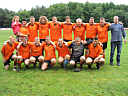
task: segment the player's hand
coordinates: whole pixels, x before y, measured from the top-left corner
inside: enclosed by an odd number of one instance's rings
[[[127,40],[125,38],[124,43],[125,44],[126,44]]]

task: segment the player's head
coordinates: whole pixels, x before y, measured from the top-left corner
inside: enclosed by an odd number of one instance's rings
[[[71,22],[69,15],[68,17],[67,15],[65,19],[66,21],[67,22]]]
[[[9,39],[9,44],[13,44],[11,43],[15,42],[15,38],[12,36],[10,36]]]
[[[19,18],[20,20],[19,16],[14,16],[12,20],[14,22],[19,22]]]
[[[89,24],[94,24],[94,17],[90,17],[89,22]]]
[[[46,44],[50,45],[48,44],[52,43],[50,42],[50,38],[47,36],[45,40]]]
[[[31,16],[30,19],[31,24],[34,24],[35,20],[35,17],[33,16]]]
[[[58,45],[61,46],[63,45],[63,40],[60,38],[58,41]]]
[[[114,16],[113,20],[114,18],[114,22],[116,25],[119,21],[119,17],[118,16]]]
[[[76,19],[76,23],[77,25],[81,25],[82,24],[82,20],[83,19],[80,18]]]
[[[45,24],[49,21],[48,20],[46,16],[41,16],[39,20],[39,21],[41,24]]]
[[[57,17],[55,16],[53,16],[52,19],[53,22],[57,22]]]
[[[23,20],[22,18],[22,25],[25,26],[26,26],[27,22],[28,21],[24,18]]]
[[[96,47],[98,43],[98,38],[96,38],[98,37],[94,38],[93,43],[94,47]]]
[[[35,45],[39,46],[40,44],[40,39],[37,37],[35,37]]]
[[[76,37],[75,39],[75,43],[78,45],[80,45],[81,41],[80,37]]]
[[[28,40],[27,39],[23,39],[22,43],[23,41],[23,46],[27,46],[28,42]]]

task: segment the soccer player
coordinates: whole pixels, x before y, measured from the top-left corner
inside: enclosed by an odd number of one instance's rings
[[[56,60],[55,47],[56,47],[54,43],[51,41],[49,37],[46,37],[45,42],[45,44],[43,46],[45,53],[44,62],[41,67],[41,71],[42,69],[43,71],[54,66],[56,64]]]
[[[88,42],[84,41],[83,43],[79,37],[76,37],[74,43],[73,41],[69,47],[72,48],[71,58],[70,63],[70,64],[74,66],[75,70],[77,67],[77,63],[80,63],[80,69],[84,68],[83,67],[84,62],[85,62],[84,52],[85,44]]]
[[[45,38],[49,36],[49,25],[48,20],[46,16],[41,16],[39,20],[39,34],[40,42],[46,41],[45,40]]]
[[[36,64],[38,60],[39,63],[39,68],[41,68],[41,66],[44,60],[44,57],[42,55],[43,48],[42,44],[41,44],[39,39],[38,38],[37,36],[35,39],[35,42],[29,43],[30,47],[30,57],[31,55],[30,59],[30,63],[34,64],[34,68],[36,68]]]
[[[97,29],[98,37],[99,42],[101,42],[103,47],[104,55],[105,57],[105,49],[107,48],[108,36],[108,30],[110,25],[109,24],[105,22],[105,18],[101,17],[100,19],[100,23],[97,25]]]
[[[28,36],[29,35],[29,31],[27,25],[27,20],[25,19],[23,19],[22,22],[20,29],[20,31],[18,35],[19,39],[18,40],[19,42],[23,40],[24,39],[24,35]]]
[[[64,67],[65,69],[67,65],[69,60],[70,60],[70,53],[67,43],[66,43],[61,39],[59,39],[58,42],[55,43],[57,51],[58,51],[58,63],[61,64],[62,69]]]
[[[73,28],[73,24],[72,24],[69,16],[66,16],[66,20],[65,21],[62,25],[63,31],[63,39],[65,42],[72,41],[72,34]]]
[[[19,21],[19,16],[14,16],[12,20],[12,22],[11,26],[13,30],[14,35],[16,35],[17,36],[20,30],[21,24]]]
[[[122,36],[124,39],[124,43],[126,43],[126,31],[125,33],[124,28],[122,24],[119,24],[119,17],[118,16],[114,16],[114,23],[111,25],[109,29],[111,30],[111,46],[110,61],[110,65],[113,65],[113,58],[116,46],[117,48],[117,56],[116,60],[117,62],[117,66],[120,66],[120,57],[122,46]]]
[[[103,50],[101,45],[100,45],[98,40],[97,39],[96,37],[93,42],[89,45],[88,46],[89,53],[87,59],[86,60],[86,64],[87,64],[89,69],[91,69],[92,64],[95,63],[96,63],[97,70],[98,69],[100,69],[100,66],[104,64],[105,60],[103,57]]]
[[[30,17],[30,21],[27,27],[28,27],[29,35],[29,39],[28,37],[29,42],[34,42],[36,37],[38,37],[38,24],[39,23],[35,22],[35,18],[36,17],[32,16]]]
[[[13,53],[16,48],[18,44],[19,43],[15,42],[15,40],[13,36],[10,36],[8,41],[6,41],[1,50],[1,52],[3,59],[4,66],[5,70],[8,70],[10,65],[11,60],[13,60]]]
[[[76,23],[77,24],[73,25],[74,36],[74,40],[76,37],[80,37],[81,40],[85,40],[85,27],[83,23],[82,24],[82,19],[78,18],[77,20],[76,18]]]
[[[97,26],[94,22],[94,18],[92,16],[89,20],[89,23],[85,24],[86,32],[86,40],[88,44],[92,43],[93,39],[97,36]]]
[[[21,69],[21,64],[23,61],[26,66],[27,69],[29,67],[30,59],[29,61],[30,55],[30,45],[29,47],[27,36],[24,36],[27,38],[25,39],[21,42],[18,44],[17,48],[17,52],[15,62],[16,62],[18,66],[17,71],[20,71]],[[16,70],[16,65],[15,68]]]
[[[51,41],[54,41],[52,42],[57,41],[60,39],[58,38],[62,38],[62,30],[61,32],[62,27],[60,23],[60,22],[57,21],[57,17],[53,16],[52,18],[52,22],[50,22],[50,35]]]

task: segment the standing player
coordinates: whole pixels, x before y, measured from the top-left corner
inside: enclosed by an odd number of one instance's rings
[[[52,40],[51,42],[49,37],[46,37],[45,44],[43,46],[45,52],[44,63],[42,65],[41,70],[43,70],[43,71],[54,66],[55,63],[56,65],[56,57],[55,50],[55,46],[52,42]]]
[[[46,39],[44,38],[49,37],[49,25],[48,20],[46,16],[41,16],[39,20],[39,34],[40,42],[46,41],[44,40]]]
[[[89,23],[85,24],[86,32],[86,40],[88,44],[92,43],[93,39],[97,36],[97,26],[94,22],[94,18],[92,16],[89,20]]]
[[[108,36],[108,30],[110,25],[105,22],[105,18],[101,17],[100,20],[100,22],[97,27],[98,39],[102,44],[103,45],[104,57],[105,55],[105,49],[107,48]]]
[[[38,24],[39,23],[35,22],[35,18],[36,17],[32,16],[30,17],[30,21],[28,25],[29,35],[29,39],[28,37],[29,42],[34,42],[36,37],[38,37]]]
[[[21,23],[19,21],[19,16],[14,16],[12,20],[12,22],[11,26],[13,30],[14,35],[18,36],[19,30],[20,32]]]
[[[85,27],[83,23],[82,24],[82,19],[78,18],[77,20],[76,18],[76,23],[73,27],[74,35],[74,40],[76,37],[80,37],[81,40],[85,40]]]
[[[61,32],[62,27],[60,23],[60,22],[57,21],[57,17],[53,16],[52,18],[52,22],[50,22],[50,33],[51,41],[54,41],[52,42],[57,41],[60,39],[58,38],[62,38],[62,30]]]
[[[1,52],[3,59],[4,66],[5,70],[8,70],[10,65],[11,60],[13,60],[13,53],[16,48],[18,44],[17,42],[16,44],[14,37],[10,36],[8,41],[4,44],[1,50]]]
[[[63,31],[63,39],[65,42],[72,41],[72,34],[73,28],[73,24],[72,24],[69,16],[66,16],[66,20],[65,21],[62,25]]]

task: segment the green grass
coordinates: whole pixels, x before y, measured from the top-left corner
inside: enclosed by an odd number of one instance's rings
[[[38,69],[35,69],[23,70],[20,72],[13,72],[12,69],[13,65],[12,64],[10,70],[6,71],[3,68],[2,59],[0,54],[0,96],[128,96],[128,65],[127,61],[128,57],[128,42],[125,46],[124,44],[123,47],[121,57],[121,66],[119,67],[116,66],[116,61],[114,61],[115,66],[110,66],[109,63],[110,43],[109,41],[108,44],[108,48],[106,51],[106,64],[98,71],[97,71],[94,65],[92,70],[88,70],[86,65],[85,67],[84,65],[84,70],[80,72],[76,73],[71,70],[72,69],[64,70],[60,68],[59,69],[59,64],[56,64],[56,65],[53,69],[43,72]],[[0,44],[4,43],[3,42],[3,41],[8,39],[8,36],[12,34],[12,32],[10,31],[0,31]],[[114,60],[116,60],[116,57],[114,57]],[[110,37],[109,40],[110,42]],[[1,45],[0,46],[1,49]]]

